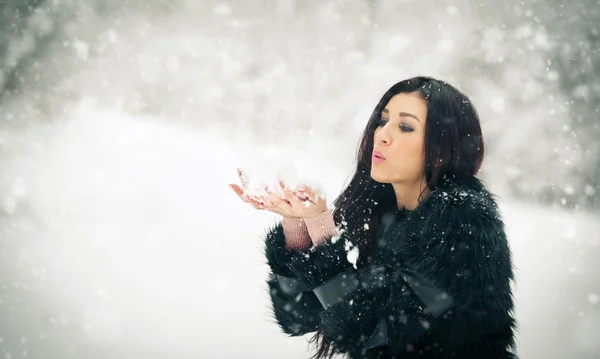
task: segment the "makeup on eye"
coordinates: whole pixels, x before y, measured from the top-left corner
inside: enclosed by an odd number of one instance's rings
[[[414,129],[410,127],[405,125],[401,125],[400,128],[401,128],[403,132],[413,132],[414,130]]]
[[[413,128],[404,124],[402,124],[398,127],[404,132],[413,132],[414,130]],[[384,117],[382,117],[377,121],[376,122],[376,127],[381,127],[379,126],[385,125],[385,123],[389,121],[389,119]]]

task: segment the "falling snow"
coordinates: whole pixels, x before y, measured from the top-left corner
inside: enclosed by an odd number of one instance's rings
[[[263,195],[265,185],[279,194],[278,177],[291,189],[303,184],[318,190],[330,206],[353,172],[358,139],[378,99],[393,82],[419,73],[443,78],[466,92],[481,116],[486,153],[479,176],[497,194],[516,266],[515,301],[519,330],[517,342],[523,357],[556,359],[600,357],[597,277],[600,254],[600,159],[598,27],[600,8],[591,0],[562,4],[552,0],[532,2],[494,2],[450,1],[441,6],[417,0],[333,2],[289,0],[253,2],[211,2],[208,7],[191,0],[151,2],[3,0],[0,15],[0,240],[3,261],[0,276],[0,358],[42,357],[87,358],[102,354],[107,357],[198,357],[217,352],[226,357],[265,357],[265,341],[272,357],[307,358],[305,338],[287,338],[269,319],[267,291],[263,291],[267,270],[261,249],[262,233],[281,216],[245,206],[226,184],[239,182],[237,167],[246,172],[246,194]],[[251,345],[223,346],[219,332],[249,339]],[[359,247],[347,245],[347,260],[356,267]],[[341,222],[333,242],[342,238],[349,223]]]

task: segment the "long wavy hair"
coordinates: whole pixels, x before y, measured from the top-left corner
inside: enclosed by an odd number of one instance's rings
[[[336,224],[341,224],[342,229],[353,238],[353,243],[359,247],[360,253],[369,253],[370,245],[375,243],[378,227],[378,218],[381,213],[397,206],[395,193],[391,184],[375,182],[371,177],[371,159],[374,142],[374,133],[383,109],[393,96],[402,93],[418,94],[427,104],[424,145],[425,155],[425,176],[427,187],[423,189],[418,199],[420,204],[427,189],[433,190],[440,179],[450,177],[459,180],[471,178],[479,171],[484,157],[484,145],[478,113],[467,96],[454,87],[443,81],[430,77],[419,76],[396,83],[385,92],[373,111],[362,135],[356,157],[356,167],[349,184],[334,201],[333,217]],[[332,358],[336,353],[320,327],[309,342],[314,343],[318,349],[312,359]]]

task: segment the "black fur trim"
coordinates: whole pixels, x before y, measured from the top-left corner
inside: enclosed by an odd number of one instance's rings
[[[265,256],[268,264],[273,272],[274,273],[287,277],[292,277],[294,276],[292,272],[288,267],[292,257],[296,254],[292,251],[285,248],[285,238],[283,232],[283,226],[281,222],[280,222],[268,229],[265,241]]]
[[[333,277],[349,269],[352,265],[348,260],[347,255],[345,238],[343,236],[334,243],[327,242],[307,251],[300,253],[291,257],[288,267],[292,272],[295,278],[299,280],[306,288],[313,289],[322,284]]]
[[[271,275],[268,281],[267,280],[273,311],[273,316],[279,326],[283,332],[291,336],[300,336],[316,330],[320,322],[319,314],[322,310],[322,306],[313,292],[309,291],[301,292],[295,295],[287,295],[281,288],[275,275]]]

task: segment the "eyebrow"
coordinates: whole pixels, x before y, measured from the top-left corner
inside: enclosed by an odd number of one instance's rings
[[[420,122],[420,121],[415,115],[405,112],[400,112],[399,115],[401,117],[411,117]],[[384,113],[389,114],[389,110],[386,108],[385,107],[382,111],[382,113]]]

